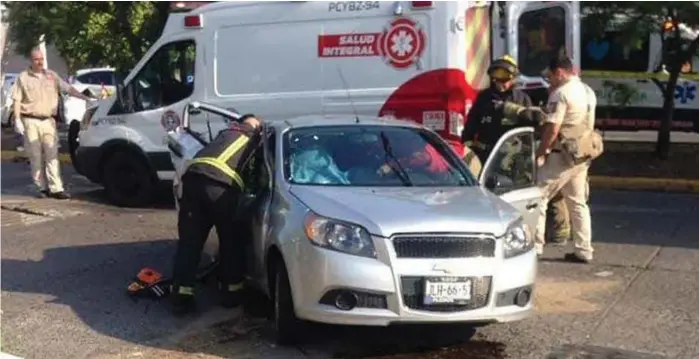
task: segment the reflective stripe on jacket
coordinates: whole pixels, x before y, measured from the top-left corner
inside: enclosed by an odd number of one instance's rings
[[[248,126],[244,125],[240,125],[227,130],[222,131],[214,140],[196,154],[188,167],[187,172],[199,173],[210,178],[231,186],[237,185],[241,190],[245,188],[245,184],[240,174],[245,165],[251,157],[259,141],[258,133]]]

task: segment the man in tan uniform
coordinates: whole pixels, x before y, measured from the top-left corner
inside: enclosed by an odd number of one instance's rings
[[[573,63],[567,56],[551,60],[546,75],[551,83],[556,88],[551,94],[546,108],[548,115],[544,121],[541,143],[536,153],[537,162],[540,167],[538,173],[538,182],[545,199],[540,209],[535,241],[538,254],[542,254],[545,241],[545,236],[547,203],[560,191],[565,201],[570,215],[572,232],[575,248],[574,252],[565,255],[566,260],[575,262],[588,263],[593,259],[593,248],[591,242],[591,216],[587,202],[589,190],[587,180],[590,161],[575,162],[572,156],[564,151],[560,144],[559,132],[562,126],[567,128],[582,126],[594,127],[594,112],[597,102],[595,93],[575,75]]]
[[[24,147],[30,160],[32,177],[40,192],[40,197],[50,197],[58,199],[65,199],[69,198],[64,189],[60,174],[58,155],[58,136],[55,118],[60,98],[59,92],[64,91],[75,97],[88,101],[90,98],[82,94],[63,80],[53,71],[44,69],[44,54],[36,47],[31,52],[31,66],[19,75],[13,90],[14,121],[24,124]]]

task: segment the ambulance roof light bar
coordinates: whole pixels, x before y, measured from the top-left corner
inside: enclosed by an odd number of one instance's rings
[[[189,15],[185,16],[184,21],[184,27],[187,28],[202,28],[203,26],[203,19],[202,14],[199,14],[195,15]]]
[[[414,9],[418,9],[431,8],[433,5],[433,1],[412,1],[411,3],[411,7]]]

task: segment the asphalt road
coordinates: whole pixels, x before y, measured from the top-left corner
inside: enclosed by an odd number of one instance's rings
[[[26,165],[2,163],[2,351],[26,358],[332,358],[340,357],[497,359],[502,358],[573,358],[588,352],[587,358],[699,358],[699,228],[699,196],[592,190],[593,227],[597,262],[590,266],[559,262],[563,249],[547,248],[546,259],[541,262],[536,295],[537,315],[524,321],[481,328],[475,333],[463,326],[360,328],[313,326],[306,345],[295,348],[281,348],[271,344],[269,323],[250,312],[241,319],[241,311],[219,310],[206,286],[200,300],[201,314],[191,319],[173,319],[165,303],[132,301],[125,296],[125,286],[141,267],[150,266],[169,273],[176,235],[174,209],[166,200],[157,208],[136,210],[115,208],[102,203],[102,193],[64,167],[64,175],[77,199],[71,201],[35,200],[28,196]]]

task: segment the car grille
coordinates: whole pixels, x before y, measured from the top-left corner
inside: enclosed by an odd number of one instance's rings
[[[469,236],[398,236],[393,238],[393,244],[398,258],[459,258],[482,257],[493,257],[495,254],[496,243],[494,238]]]
[[[482,277],[472,277],[474,287],[472,299],[469,303],[461,305],[433,305],[431,306],[423,304],[423,299],[425,287],[425,277],[402,276],[401,279],[401,286],[403,305],[411,309],[438,312],[455,312],[479,309],[487,306],[490,297],[492,277],[488,276]]]

